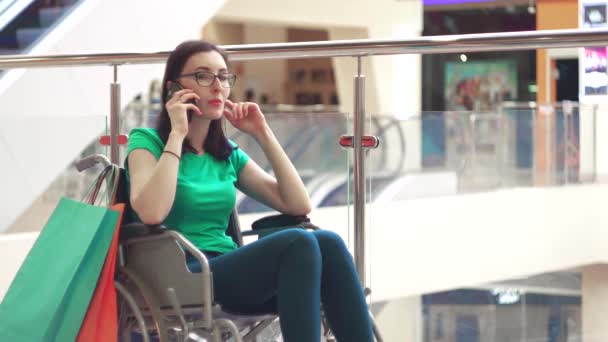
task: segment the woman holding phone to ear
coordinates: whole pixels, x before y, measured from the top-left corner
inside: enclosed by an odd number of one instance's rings
[[[155,129],[134,129],[130,135],[127,160],[131,205],[141,221],[148,224],[163,224],[180,232],[207,255],[213,275],[215,300],[228,309],[242,313],[278,310],[284,340],[288,342],[315,342],[320,340],[320,302],[338,341],[373,341],[372,328],[362,288],[356,273],[351,256],[341,238],[328,230],[310,232],[300,229],[289,229],[272,234],[239,248],[226,233],[229,217],[235,205],[236,188],[280,212],[293,215],[307,215],[311,209],[308,194],[296,170],[275,137],[258,105],[252,102],[232,102],[227,98],[237,78],[228,69],[226,54],[216,46],[204,41],[188,41],[179,45],[168,58],[163,81],[163,97],[166,101]],[[225,138],[221,122],[223,116],[237,129],[251,136],[262,148],[274,171],[274,176],[267,173],[233,142]],[[200,271],[200,265],[188,262],[193,272]]]

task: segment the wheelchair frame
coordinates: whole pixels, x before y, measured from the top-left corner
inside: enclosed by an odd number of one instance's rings
[[[146,342],[150,341],[149,330],[156,331],[158,339],[162,342],[171,340],[186,341],[199,338],[219,342],[232,337],[235,342],[257,342],[257,338],[262,331],[279,318],[275,312],[252,314],[243,314],[233,313],[223,310],[220,305],[214,302],[212,274],[206,256],[179,232],[159,226],[150,226],[140,223],[121,224],[117,272],[115,283],[119,299],[119,325],[125,319],[138,323],[133,331],[141,333],[142,339]],[[261,235],[287,228],[319,229],[304,216],[277,215],[263,218],[254,223],[251,231],[241,232],[235,207],[230,217],[227,232],[239,247],[243,245],[243,235]],[[120,203],[125,203],[125,213],[122,220],[131,210],[126,185],[125,169],[119,169],[120,173],[116,199]],[[112,166],[105,155],[95,155],[80,160],[76,165],[79,172],[100,163],[106,167]],[[186,264],[186,250],[201,264],[201,273],[193,273],[188,270]],[[321,311],[323,339],[328,342],[336,341]],[[372,322],[376,341],[383,341],[372,316]],[[123,334],[123,340],[129,340],[132,331],[129,327]],[[279,226],[268,227],[268,224],[276,224],[278,220]],[[124,313],[125,308],[132,313]],[[168,267],[160,267],[163,263]]]

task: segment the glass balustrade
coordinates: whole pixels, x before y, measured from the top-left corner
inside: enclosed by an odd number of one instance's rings
[[[506,261],[490,253],[505,244],[512,244],[511,253],[517,253],[519,237],[508,236],[508,231],[494,231],[489,219],[487,234],[497,235],[490,244],[486,238],[478,250],[465,252],[481,262],[490,254],[497,265],[475,265],[464,259],[467,270],[440,268],[459,246],[469,246],[466,240],[478,238],[457,233],[463,227],[446,225],[441,231],[437,222],[463,222],[461,216],[476,216],[475,208],[448,208],[473,202],[473,196],[493,196],[500,192],[594,184],[602,181],[602,158],[597,153],[598,132],[605,107],[565,103],[538,106],[527,103],[505,103],[495,112],[451,112],[370,113],[365,122],[365,134],[378,137],[380,146],[365,151],[367,241],[367,277],[372,288],[380,289],[371,295],[372,311],[381,323],[404,319],[404,326],[426,342],[463,341],[579,341],[582,333],[582,270],[574,269],[499,280],[490,279],[463,284],[451,279],[487,279],[483,277],[458,278],[459,274],[483,273],[489,268],[501,269]],[[96,153],[109,154],[108,147],[99,143],[100,136],[108,134],[109,118],[97,115],[73,117],[43,114],[29,117],[9,116],[0,118],[0,151],[10,163],[3,181],[9,190],[0,196],[3,204],[2,235],[40,231],[59,197],[82,199],[100,170],[99,166],[80,173],[74,167],[74,160]],[[270,126],[297,169],[309,193],[314,208],[311,217],[315,223],[340,233],[353,250],[353,165],[352,150],[338,145],[340,136],[352,134],[352,116],[330,107],[325,110],[296,107],[285,110],[275,107],[263,108]],[[160,105],[157,94],[143,93],[127,102],[121,115],[121,133],[127,133],[134,127],[154,127]],[[237,131],[226,122],[225,133],[253,158],[266,171],[273,172],[262,150],[252,138]],[[259,217],[271,214],[273,210],[240,193],[236,202],[244,227]],[[394,299],[390,293],[400,293],[398,288],[409,278],[416,279],[416,286]],[[415,258],[416,269],[401,268],[403,254]],[[391,239],[404,249],[412,248],[413,252],[391,251]],[[124,166],[125,147],[121,146],[121,162]],[[24,193],[24,198],[11,198],[17,193]],[[22,159],[16,152],[30,156]]]

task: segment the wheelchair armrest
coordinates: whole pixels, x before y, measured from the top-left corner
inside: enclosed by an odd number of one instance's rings
[[[296,226],[300,225],[304,223],[310,223],[310,219],[306,216],[297,216],[282,214],[267,216],[257,220],[252,223],[252,229],[257,230],[271,228],[292,226]]]
[[[242,236],[258,235],[263,236],[282,230],[290,228],[296,228],[317,230],[320,229],[316,225],[312,224],[309,218],[303,214],[298,216],[283,214],[279,214],[277,215],[267,216],[257,220],[252,223],[252,230],[242,232]]]
[[[133,238],[159,234],[165,231],[166,227],[163,225],[148,225],[141,223],[130,223],[121,226],[120,231],[120,235],[119,239],[124,240]]]

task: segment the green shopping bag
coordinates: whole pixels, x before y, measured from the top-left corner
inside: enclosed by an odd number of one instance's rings
[[[55,209],[18,272],[0,306],[0,341],[26,342],[49,341],[75,341],[95,288],[120,214],[110,209],[63,198]]]

